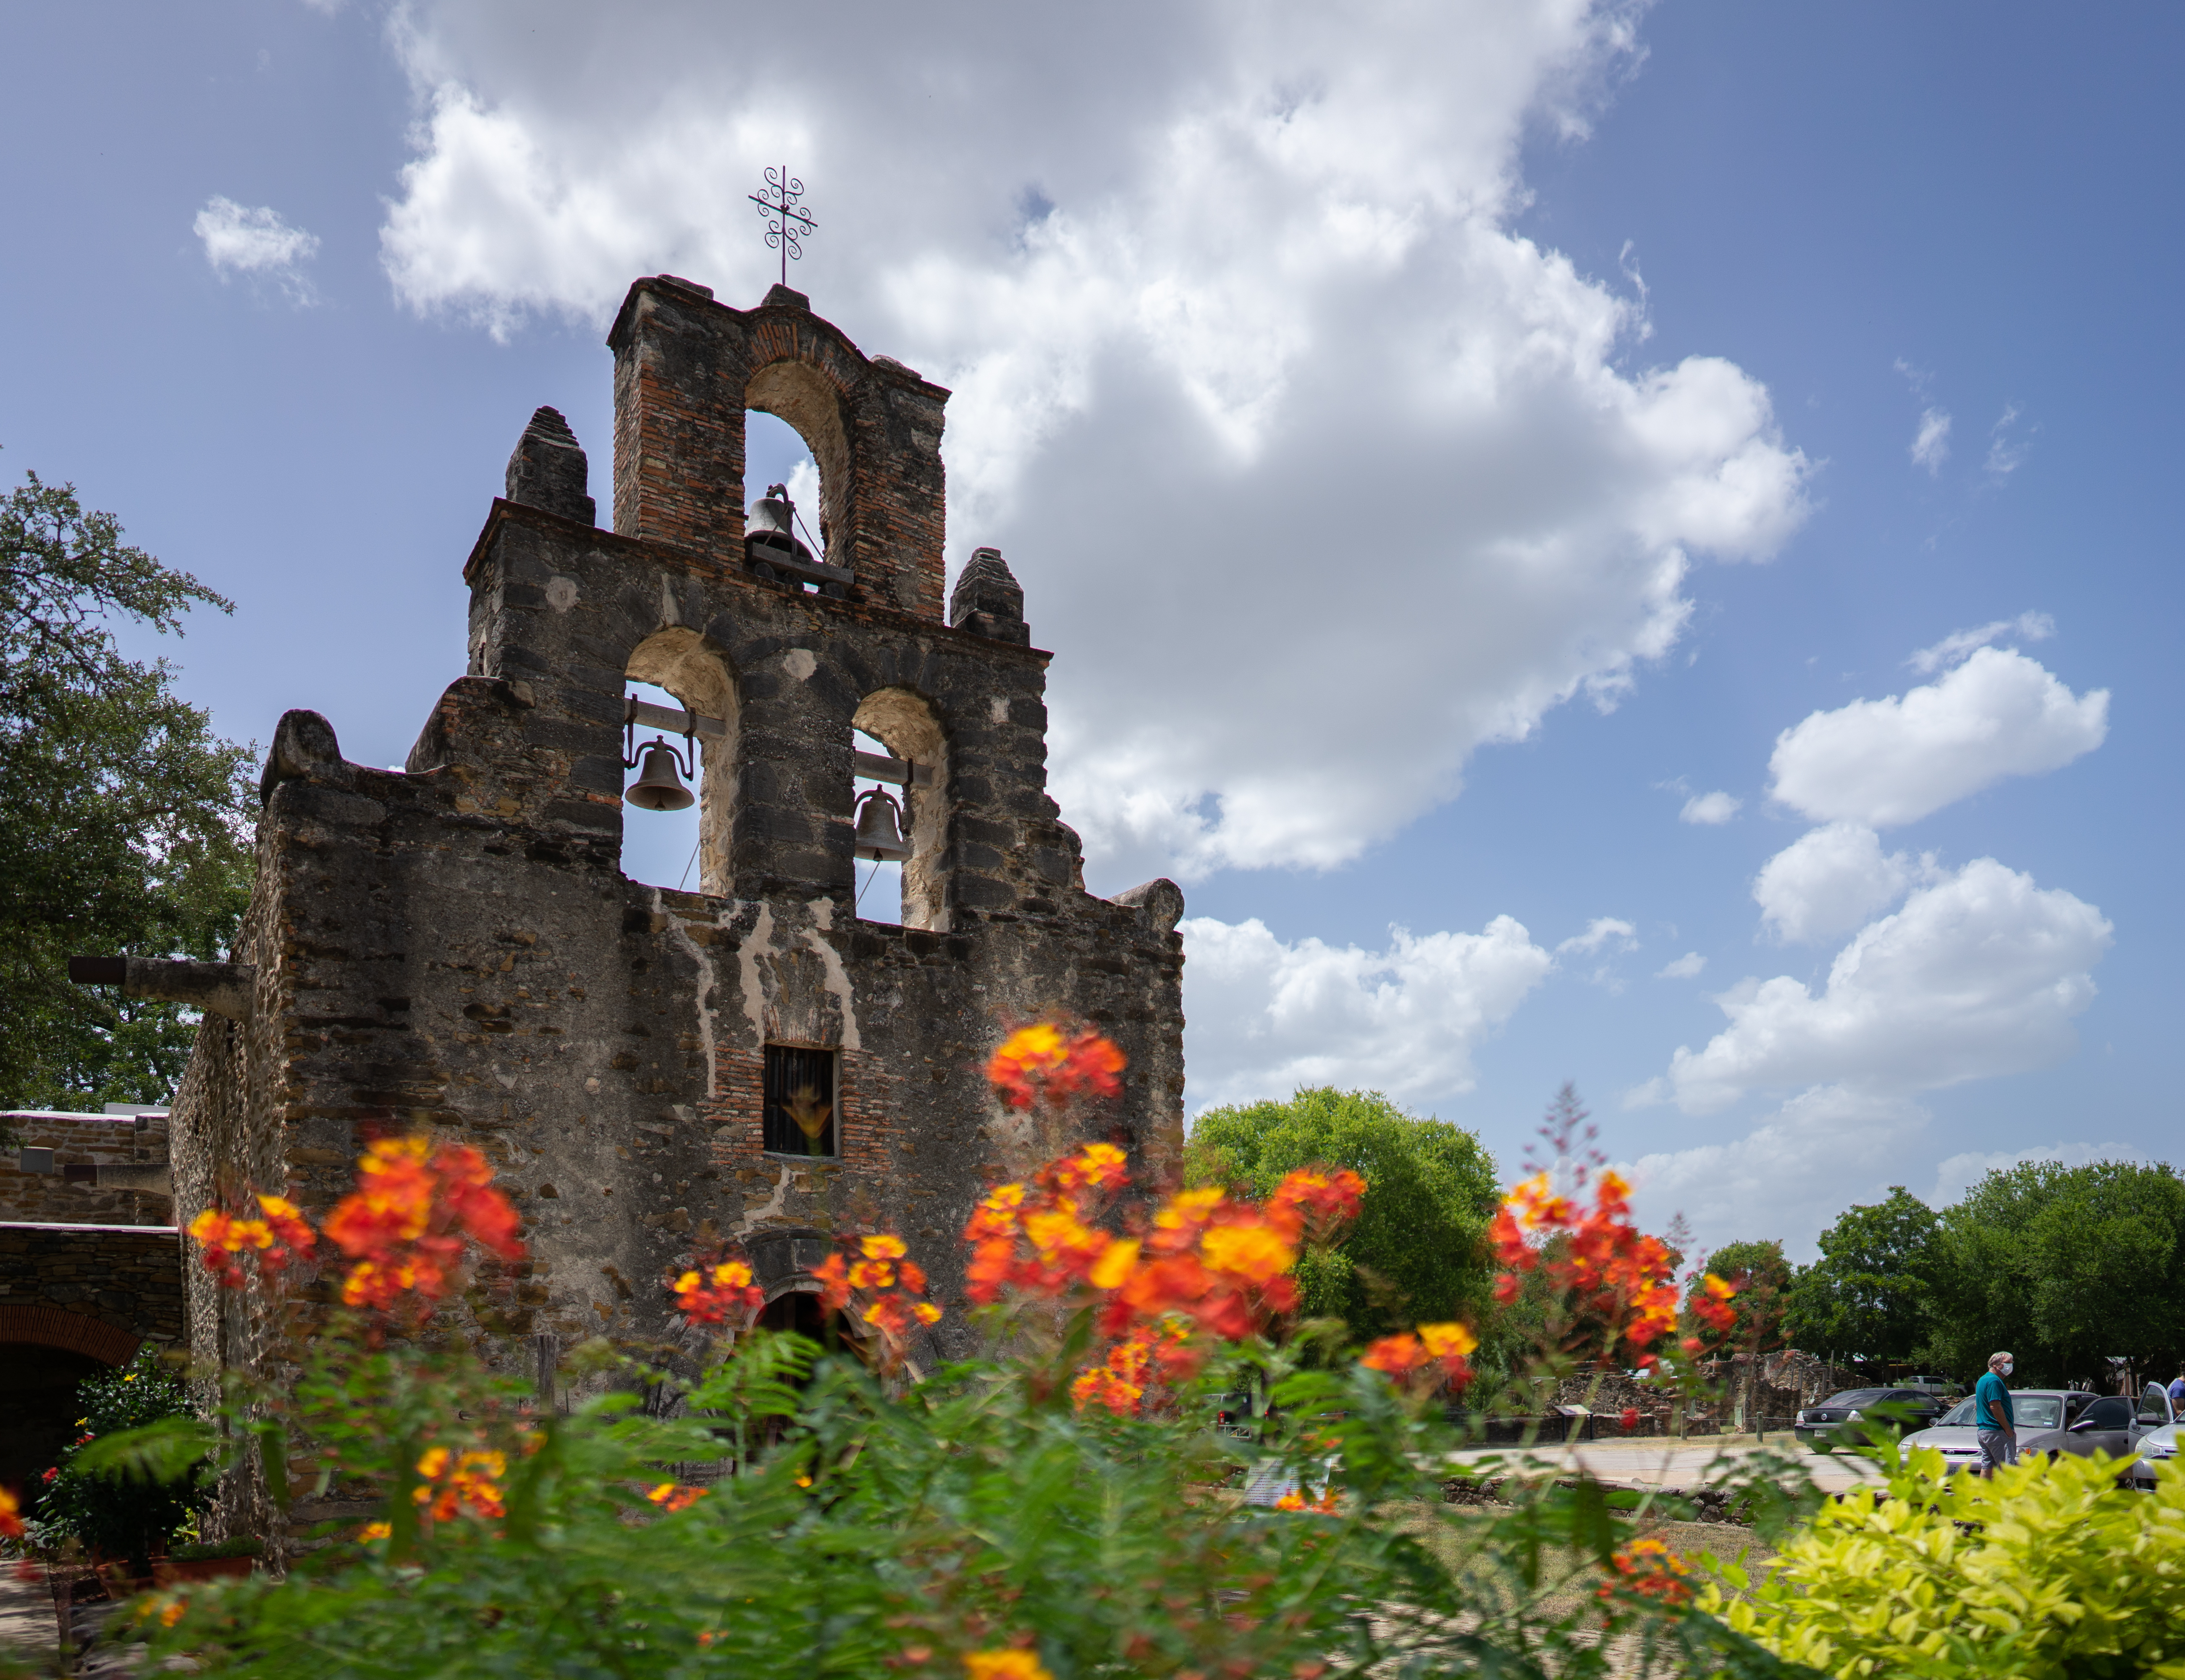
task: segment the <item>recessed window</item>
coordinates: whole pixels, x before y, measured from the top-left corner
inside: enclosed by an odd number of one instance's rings
[[[767,1044],[764,1052],[763,1089],[763,1147],[768,1152],[822,1157],[838,1156],[840,1132],[835,1099],[835,1052],[831,1049]]]

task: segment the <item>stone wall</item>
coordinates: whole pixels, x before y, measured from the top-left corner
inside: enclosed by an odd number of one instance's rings
[[[14,1134],[21,1145],[53,1150],[54,1170],[51,1174],[23,1173],[16,1151],[0,1152],[0,1221],[140,1226],[168,1225],[172,1218],[170,1199],[137,1191],[66,1182],[61,1169],[65,1166],[157,1164],[168,1159],[168,1120],[165,1115],[114,1116],[15,1110],[0,1116],[0,1127]]]

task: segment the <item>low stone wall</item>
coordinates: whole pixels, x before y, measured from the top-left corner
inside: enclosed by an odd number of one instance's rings
[[[166,1115],[115,1116],[16,1111],[0,1115],[0,1127],[14,1134],[20,1145],[53,1150],[55,1170],[49,1174],[24,1173],[15,1149],[0,1152],[0,1220],[72,1224],[159,1227],[172,1220],[170,1200],[136,1191],[66,1183],[60,1169],[68,1165],[144,1165],[163,1163],[168,1160],[168,1120]]]
[[[82,1352],[111,1364],[125,1362],[143,1341],[179,1346],[187,1341],[180,1235],[174,1227],[8,1223],[0,1224],[0,1343],[26,1343]]]

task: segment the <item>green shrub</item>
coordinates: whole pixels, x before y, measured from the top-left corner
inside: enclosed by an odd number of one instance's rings
[[[2091,1680],[2135,1675],[2185,1680],[2185,1476],[2164,1475],[2153,1496],[2116,1487],[2117,1462],[2103,1457],[2034,1460],[1998,1472],[1992,1481],[1946,1475],[1938,1453],[1920,1448],[1896,1461],[1885,1449],[1886,1487],[1849,1493],[1822,1509],[1805,1532],[1785,1542],[1769,1577],[1748,1599],[1735,1600],[1712,1586],[1701,1603],[1775,1655],[1845,1680],[1869,1676]],[[1732,1587],[1751,1584],[1733,1565],[1722,1571]]]

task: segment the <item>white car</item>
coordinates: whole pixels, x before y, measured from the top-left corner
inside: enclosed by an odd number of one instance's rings
[[[2153,1492],[2158,1471],[2166,1467],[2173,1476],[2185,1469],[2176,1463],[2179,1449],[2177,1421],[2173,1421],[2149,1433],[2140,1442],[2140,1456],[2132,1467],[2131,1477],[2133,1487]]]

